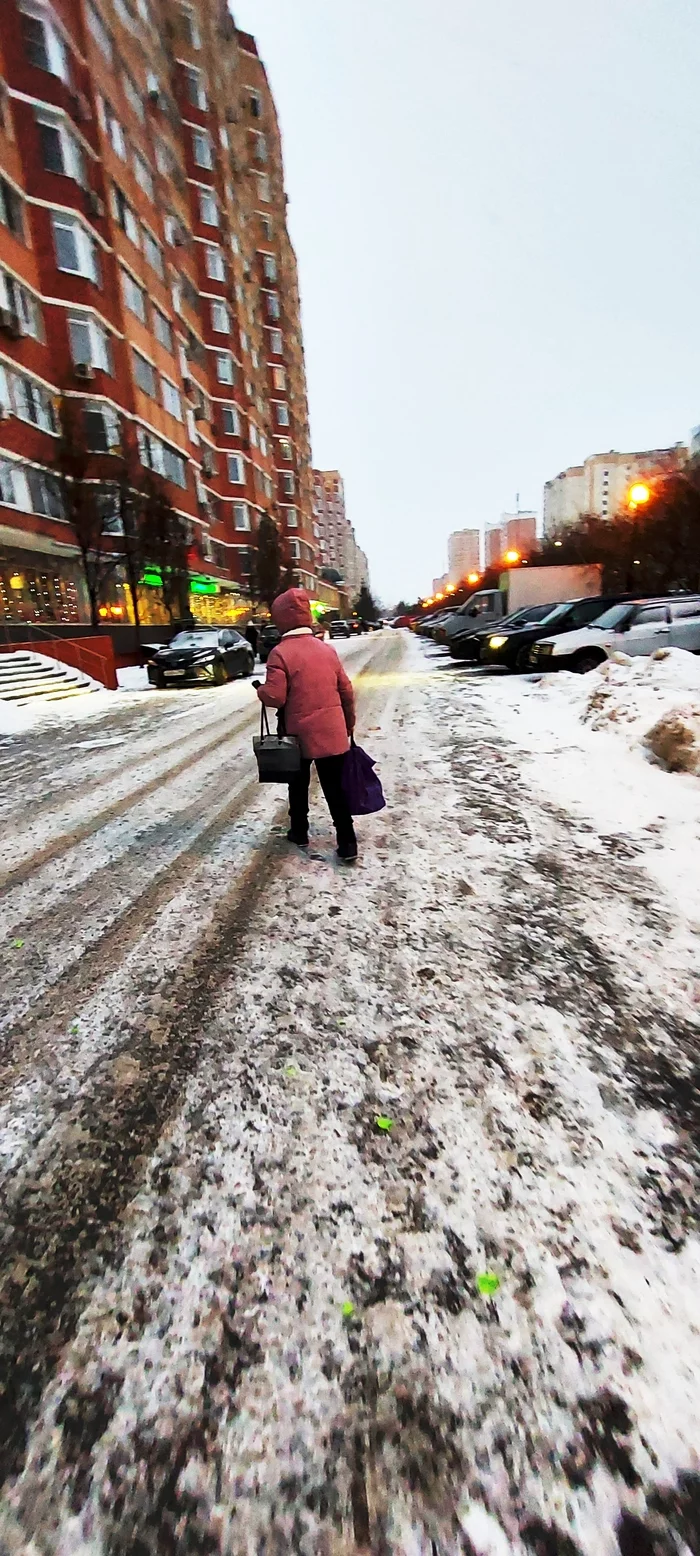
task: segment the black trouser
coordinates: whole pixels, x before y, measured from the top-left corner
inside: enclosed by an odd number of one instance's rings
[[[315,763],[320,784],[336,829],[338,847],[342,850],[355,843],[355,835],[351,813],[342,788],[343,755],[315,759]],[[305,838],[308,833],[308,804],[311,761],[302,757],[300,774],[289,783],[289,809],[291,829],[298,838]]]

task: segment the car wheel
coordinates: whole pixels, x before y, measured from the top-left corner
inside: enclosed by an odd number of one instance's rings
[[[530,669],[530,645],[525,645],[518,650],[515,660],[515,668],[518,673],[527,673]]]
[[[606,656],[602,651],[590,649],[592,650],[586,650],[574,657],[571,667],[575,673],[583,674],[587,673],[600,666],[606,660]]]
[[[162,670],[156,670],[153,682],[151,683],[158,689],[165,689],[166,685],[166,682],[164,674]]]
[[[226,666],[222,661],[218,660],[214,662],[213,671],[213,677],[214,683],[218,686],[222,686],[226,684],[229,678]]]

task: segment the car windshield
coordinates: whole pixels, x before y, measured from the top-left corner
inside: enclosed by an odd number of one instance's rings
[[[616,627],[622,623],[630,613],[631,609],[630,604],[623,603],[614,606],[605,611],[597,618],[589,624],[597,629],[607,629]]]
[[[218,646],[218,632],[194,631],[184,631],[179,633],[171,640],[170,647],[179,648],[210,646]]]
[[[546,618],[552,608],[550,604],[536,606],[522,607],[503,620],[502,625],[507,626],[534,624]]]
[[[569,602],[565,602],[549,608],[547,613],[540,618],[542,625],[547,625],[552,624],[559,620],[565,615],[569,608]]]

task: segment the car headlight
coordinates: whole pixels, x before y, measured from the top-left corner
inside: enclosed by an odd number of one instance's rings
[[[493,649],[497,649],[503,646],[507,641],[507,637],[500,635],[502,636],[494,636],[489,639],[489,647]]]

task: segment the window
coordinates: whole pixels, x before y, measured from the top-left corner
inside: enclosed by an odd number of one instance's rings
[[[213,169],[213,153],[211,141],[207,133],[196,129],[192,136],[194,162],[198,166],[208,169]]]
[[[112,184],[110,191],[110,204],[113,217],[130,241],[140,248],[141,241],[140,228],[135,213],[118,185]]]
[[[700,617],[700,600],[680,602],[672,605],[671,610],[672,620],[678,620]]]
[[[140,426],[136,429],[141,461],[144,466],[155,471],[183,489],[187,487],[186,463],[182,456],[156,436]]]
[[[101,404],[85,404],[83,412],[87,448],[95,452],[109,452],[120,447],[120,427],[118,413],[111,407]]]
[[[273,235],[273,226],[272,219],[266,214],[262,213],[258,213],[258,216],[263,235],[267,240],[271,240]]]
[[[186,39],[190,46],[196,49],[201,49],[201,40],[199,32],[197,20],[192,9],[188,6],[181,6],[181,13],[183,28]]]
[[[23,212],[23,203],[20,196],[4,177],[0,176],[0,222],[7,227],[12,234],[22,240],[24,231]]]
[[[224,282],[226,278],[226,272],[224,259],[222,250],[216,245],[205,245],[205,265],[207,276],[220,282]]]
[[[42,113],[37,115],[43,164],[45,169],[74,179],[83,187],[86,182],[84,161],[82,151],[77,141],[68,131],[63,120]]]
[[[268,317],[275,320],[279,320],[280,316],[280,303],[278,293],[271,292],[266,294],[266,307]]]
[[[180,394],[176,386],[164,377],[161,377],[161,382],[162,398],[164,407],[168,412],[179,420],[182,420],[182,410]]]
[[[127,271],[121,269],[121,284],[125,305],[142,323],[146,323],[146,295],[143,289]]]
[[[224,333],[230,333],[230,320],[227,306],[223,301],[211,301],[211,315],[212,327],[214,331]]]
[[[283,510],[285,514],[287,529],[298,528],[298,516],[296,508],[289,506]]]
[[[251,446],[257,448],[259,445],[258,431],[256,425],[251,421],[249,421],[249,438]]]
[[[58,77],[68,85],[70,79],[69,56],[62,37],[53,23],[46,18],[25,10],[22,14],[22,30],[25,53],[30,63]]]
[[[139,153],[134,153],[134,170],[136,181],[152,202],[154,198],[154,187],[152,174],[147,164]]]
[[[215,226],[219,226],[219,218],[217,202],[213,193],[209,190],[200,187],[199,195],[200,219],[202,223]]]
[[[245,484],[245,472],[243,458],[237,454],[230,454],[227,456],[228,474],[229,481],[233,484]]]
[[[260,436],[260,449],[263,456],[266,457],[268,450],[268,446],[266,437],[261,433]]]
[[[141,123],[145,123],[145,110],[142,95],[138,90],[129,72],[125,69],[122,73],[122,83],[126,97],[133,111]]]
[[[234,529],[238,531],[250,531],[251,526],[248,505],[244,503],[233,503],[233,509]]]
[[[164,143],[158,138],[155,142],[155,154],[156,166],[160,174],[164,176],[168,176],[170,172],[170,158],[168,149]]]
[[[273,282],[277,280],[277,264],[275,256],[271,254],[263,254],[263,270],[265,278]]]
[[[290,558],[293,560],[300,560],[300,546],[299,541],[293,538],[288,541]]]
[[[279,441],[279,450],[281,458],[287,461],[291,461],[292,457],[292,447],[291,443],[288,439],[282,438]]]
[[[258,184],[258,196],[261,203],[269,203],[271,198],[270,177],[266,174],[257,174]]]
[[[241,431],[239,414],[237,408],[232,404],[222,405],[221,411],[222,425],[222,429],[225,434],[231,436],[240,436]]]
[[[89,30],[98,46],[108,62],[112,65],[113,59],[113,48],[111,36],[101,17],[91,1],[87,0],[86,9],[87,24]]]
[[[18,418],[34,425],[47,432],[56,433],[58,429],[54,401],[49,391],[33,380],[20,374],[7,373],[7,387],[9,391],[8,399],[12,409]]]
[[[188,100],[193,106],[203,111],[207,111],[207,95],[202,72],[195,67],[187,64],[184,69]]]
[[[87,231],[78,221],[70,216],[53,212],[52,217],[57,268],[62,271],[81,275],[100,285],[99,261],[95,243]]]
[[[647,625],[655,623],[665,623],[668,618],[667,608],[661,606],[657,607],[653,606],[641,607],[634,612],[631,619],[631,626],[642,625]]]
[[[25,287],[6,271],[0,269],[0,306],[8,309],[17,316],[23,334],[32,336],[39,340],[43,339],[43,322],[40,305],[32,294]]]
[[[149,264],[160,277],[164,277],[164,264],[161,246],[145,226],[142,228],[143,238],[143,248],[146,259]]]
[[[228,353],[216,353],[216,366],[217,380],[222,383],[231,384],[235,383],[235,371],[233,357]]]
[[[113,111],[109,102],[103,99],[98,100],[102,105],[102,114],[104,128],[114,152],[123,161],[127,162],[127,147],[126,140],[122,126]]]
[[[288,406],[282,402],[276,402],[275,407],[276,422],[280,426],[289,426],[290,423],[289,410]]]
[[[273,354],[280,355],[283,353],[283,337],[281,331],[274,329],[270,331],[270,349]]]
[[[255,118],[262,118],[262,99],[260,93],[251,89],[249,102],[251,115]]]
[[[68,319],[69,338],[72,360],[75,365],[86,364],[109,374],[113,372],[110,342],[107,333],[91,315],[72,314]]]
[[[139,388],[147,395],[152,398],[156,398],[156,376],[153,367],[149,361],[134,349],[133,351],[134,377]]]
[[[284,369],[279,367],[273,367],[272,373],[273,385],[276,390],[286,390],[286,373]]]
[[[282,490],[285,495],[294,495],[295,489],[295,475],[291,472],[282,472]]]
[[[267,162],[268,154],[267,140],[264,132],[258,132],[255,137],[255,156],[257,161],[263,164]]]
[[[167,317],[154,305],[152,309],[153,325],[154,334],[158,340],[169,352],[173,352],[173,340],[171,326]]]
[[[30,500],[25,471],[14,462],[0,458],[0,502],[29,512]]]

